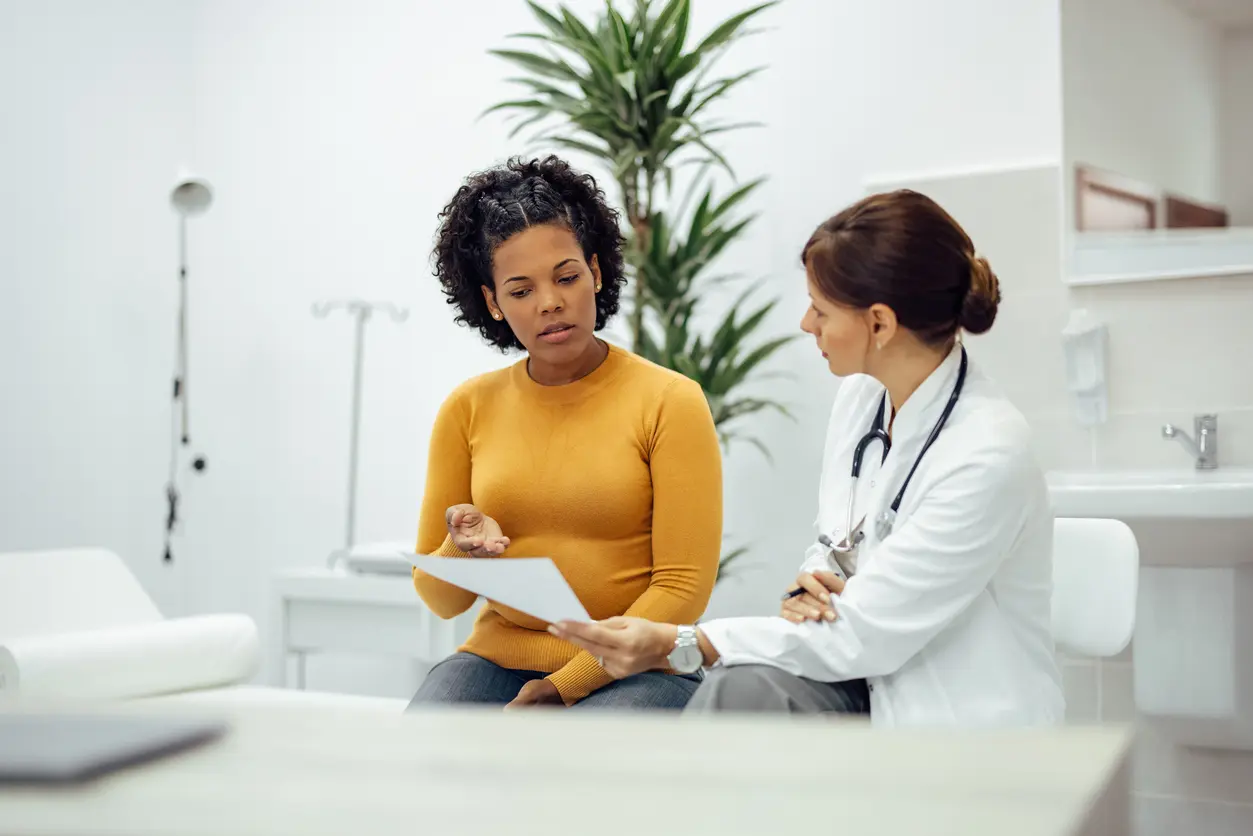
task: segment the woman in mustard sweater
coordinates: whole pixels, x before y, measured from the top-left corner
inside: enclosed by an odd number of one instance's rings
[[[442,212],[434,268],[457,319],[503,350],[522,349],[527,356],[507,368],[471,379],[456,389],[441,406],[432,433],[416,552],[469,559],[508,559],[509,555],[552,557],[594,620],[623,614],[661,622],[690,623],[703,613],[714,585],[721,540],[722,486],[720,451],[710,411],[699,384],[599,339],[596,334],[617,311],[624,272],[619,219],[592,178],[551,157],[527,162],[517,161],[469,177]],[[616,682],[591,655],[547,633],[547,623],[489,601],[462,649],[430,670],[411,707],[451,703],[681,709],[699,684],[699,677],[651,671]],[[421,598],[441,618],[452,618],[474,605],[476,595],[415,570],[414,583]]]

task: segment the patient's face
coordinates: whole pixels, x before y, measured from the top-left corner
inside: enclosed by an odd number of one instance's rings
[[[831,372],[840,377],[866,372],[866,359],[870,343],[871,333],[865,312],[833,302],[824,297],[811,275],[808,282],[810,304],[801,322],[801,330],[815,338],[817,348],[822,354]]]
[[[596,316],[596,286],[601,280],[596,256],[588,263],[573,232],[559,225],[541,225],[525,229],[495,248],[492,266],[494,289],[483,288],[489,307],[499,311],[519,341],[534,358],[555,364],[574,363],[589,351],[594,335]]]

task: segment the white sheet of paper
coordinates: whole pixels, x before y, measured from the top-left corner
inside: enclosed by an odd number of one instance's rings
[[[587,622],[593,620],[550,558],[452,558],[405,554],[406,559],[423,572],[494,601],[550,623],[566,620]]]

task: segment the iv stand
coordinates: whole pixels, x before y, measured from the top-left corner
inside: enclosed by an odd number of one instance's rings
[[[188,387],[188,282],[189,270],[187,224],[188,219],[202,214],[210,208],[213,200],[213,190],[208,181],[187,175],[181,177],[169,195],[171,205],[179,217],[178,241],[179,257],[178,284],[178,307],[175,368],[173,381],[169,469],[166,487],[167,512],[165,525],[163,561],[169,563],[173,562],[172,539],[179,524],[179,506],[181,499],[178,484],[179,450],[190,446]],[[191,463],[195,472],[203,472],[208,464],[203,455],[196,455]]]
[[[355,318],[355,330],[352,409],[350,436],[347,513],[344,549],[350,549],[355,542],[357,485],[363,361],[365,327],[375,311],[385,311],[394,322],[404,322],[408,317],[408,310],[387,302],[373,303],[358,299],[353,300],[327,301],[315,303],[312,308],[313,315],[319,319],[326,318],[333,310],[343,309]]]
[[[177,320],[176,358],[173,385],[173,405],[168,475],[166,488],[167,512],[163,560],[168,563],[173,561],[171,541],[179,520],[178,508],[181,497],[177,485],[177,475],[179,460],[178,449],[190,445],[188,396],[187,283],[188,278],[186,216],[180,213],[179,222],[179,304]]]

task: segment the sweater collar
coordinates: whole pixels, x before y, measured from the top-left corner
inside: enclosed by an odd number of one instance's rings
[[[538,383],[531,378],[527,370],[528,358],[524,357],[512,366],[512,374],[513,384],[526,396],[544,403],[566,404],[581,400],[600,390],[620,372],[627,362],[627,352],[613,344],[605,341],[608,351],[604,360],[588,374],[577,380],[562,385],[545,385]]]

